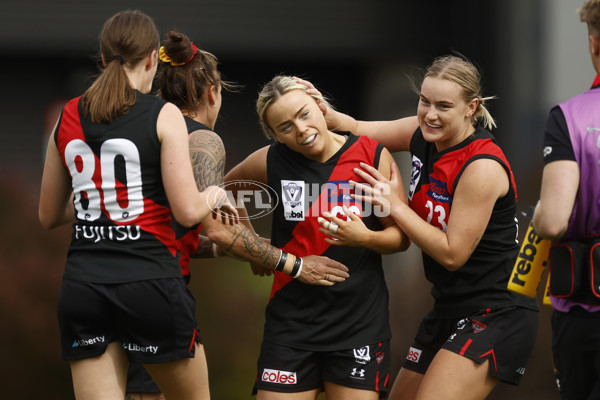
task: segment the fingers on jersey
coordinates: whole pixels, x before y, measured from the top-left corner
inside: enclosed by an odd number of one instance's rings
[[[325,229],[320,231],[326,234],[335,233],[337,233],[339,226],[336,222],[333,222],[327,219],[322,217],[318,217],[318,223]]]

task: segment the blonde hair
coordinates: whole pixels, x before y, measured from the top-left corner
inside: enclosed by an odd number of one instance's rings
[[[265,119],[266,112],[270,106],[285,94],[293,90],[302,90],[306,92],[307,88],[306,86],[299,83],[291,76],[277,75],[271,81],[264,85],[259,94],[256,105],[256,109],[261,127],[266,137],[272,139],[273,135]],[[324,102],[328,107],[332,107],[323,96],[311,95],[317,102]]]
[[[600,34],[600,0],[586,0],[581,8],[577,10],[580,17],[580,22],[586,22],[588,26],[589,33],[593,35],[598,37]]]
[[[481,120],[484,127],[490,129],[496,127],[495,121],[487,109],[484,104],[488,100],[495,99],[495,96],[486,97],[482,97],[481,92],[481,77],[478,69],[467,59],[456,56],[443,56],[435,59],[431,65],[427,68],[423,78],[432,77],[447,80],[458,84],[462,89],[461,97],[468,104],[476,98],[478,101],[477,108],[470,118],[474,126],[477,120]]]
[[[85,115],[90,115],[93,123],[109,122],[118,116],[126,113],[136,100],[136,94],[122,65],[134,66],[158,48],[160,38],[156,27],[153,21],[149,16],[138,10],[127,10],[116,14],[106,21],[100,35],[100,53],[106,66],[87,91],[82,96],[82,107]]]

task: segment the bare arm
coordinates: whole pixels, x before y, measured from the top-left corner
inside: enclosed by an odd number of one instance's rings
[[[348,115],[335,110],[327,106],[326,103],[320,102],[319,104],[324,113],[329,130],[345,131],[349,131],[357,135],[362,135],[367,136],[381,143],[391,152],[404,151],[408,151],[411,138],[418,126],[418,121],[416,116],[407,117],[399,119],[386,121],[360,121]],[[321,97],[321,93],[308,81],[299,78],[295,78],[300,83],[308,87],[307,93]]]
[[[46,229],[50,229],[64,224],[69,222],[74,221],[74,209],[72,199],[72,189],[69,175],[63,165],[57,148],[54,139],[54,132],[49,139],[42,179],[38,212],[41,225]]]
[[[168,102],[161,110],[157,122],[158,137],[161,142],[161,171],[164,185],[171,209],[177,221],[184,226],[189,227],[201,221],[225,200],[225,191],[215,186],[206,187],[205,191],[199,192],[196,186],[190,160],[187,130],[183,116],[177,107]]]
[[[552,240],[562,237],[566,230],[574,205],[580,178],[578,165],[575,161],[567,160],[559,160],[547,164],[543,170],[540,198],[536,206],[532,222],[535,230],[541,237]]]
[[[447,269],[452,271],[461,267],[468,259],[478,244],[487,226],[494,206],[497,200],[508,192],[509,179],[505,170],[498,162],[488,159],[480,159],[471,163],[465,170],[455,190],[451,211],[448,217],[447,227],[445,232],[426,222],[403,202],[394,201],[394,180],[388,182],[375,169],[368,167],[362,167],[367,172],[358,172],[369,184],[374,185],[380,183],[384,187],[391,183],[388,195],[384,195],[382,190],[371,190],[366,187],[362,189],[372,201],[389,204],[392,218],[417,246]]]
[[[415,131],[418,127],[418,122],[416,116],[407,117],[395,120],[385,121],[361,121],[336,111],[332,110],[327,112],[326,117],[328,128],[332,130],[347,130],[359,135],[367,136],[379,142],[392,152],[404,151],[408,151],[410,147],[410,141]]]
[[[279,262],[281,251],[263,240],[258,235],[243,224],[223,224],[211,218],[206,218],[203,222],[203,226],[209,239],[215,242],[219,247],[235,257],[259,264],[270,271],[274,270]],[[194,170],[203,170],[202,176],[196,176],[198,185],[217,184],[219,180],[223,181],[223,171],[225,152],[220,141],[215,138],[212,132],[208,135],[192,139],[191,152],[193,150]],[[328,286],[344,281],[348,277],[347,268],[338,262],[324,257],[310,256],[303,258],[303,268],[298,279],[304,283]],[[266,184],[266,152],[262,149],[256,152],[235,168],[238,172],[227,176],[234,176],[240,180],[254,180]],[[284,273],[291,274],[296,257],[290,254],[283,268]],[[207,162],[210,167],[208,175],[202,166],[195,163]],[[324,279],[326,275],[331,277],[329,281]],[[206,243],[201,247],[206,249]]]

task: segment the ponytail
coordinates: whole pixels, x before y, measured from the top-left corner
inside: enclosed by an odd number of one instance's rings
[[[136,90],[132,87],[124,67],[132,68],[158,48],[160,38],[156,27],[153,21],[149,16],[138,10],[131,10],[118,13],[105,22],[100,35],[100,52],[104,68],[89,89],[83,94],[81,102],[84,115],[90,115],[92,122],[97,123],[103,123],[110,122],[115,118],[126,113],[136,100]]]

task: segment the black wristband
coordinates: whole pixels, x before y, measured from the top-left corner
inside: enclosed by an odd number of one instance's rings
[[[290,276],[295,277],[297,277],[297,275],[299,271],[302,264],[302,258],[300,257],[296,257],[293,267],[292,272],[291,270]]]
[[[288,253],[281,250],[280,258],[277,264],[274,269],[276,271],[282,272],[287,260]]]

